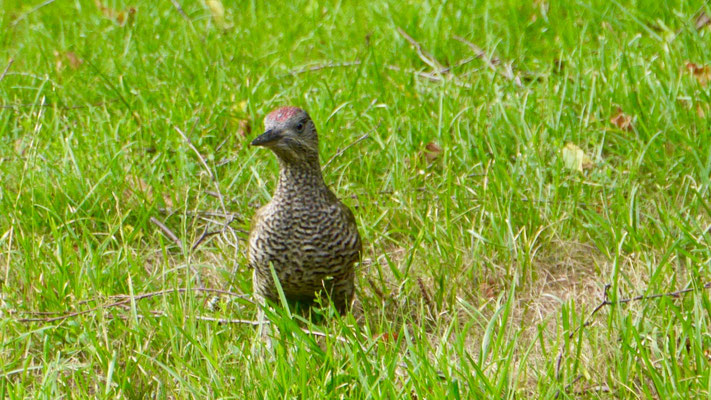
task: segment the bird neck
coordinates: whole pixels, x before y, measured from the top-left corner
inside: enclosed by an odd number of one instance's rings
[[[280,171],[279,180],[276,191],[277,196],[291,193],[302,194],[316,190],[326,189],[318,157],[296,162],[280,159]]]

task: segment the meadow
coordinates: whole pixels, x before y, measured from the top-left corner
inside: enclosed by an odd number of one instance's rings
[[[704,1],[669,0],[339,1],[327,2],[85,0],[0,0],[0,398],[277,398],[686,399],[711,397],[711,194],[711,45],[711,5]],[[341,317],[325,304],[310,319],[278,307],[268,313],[278,330],[270,354],[257,332],[245,241],[255,209],[269,200],[276,183],[278,163],[270,152],[248,146],[269,111],[288,104],[307,109],[319,131],[325,182],[354,212],[364,244],[354,311]]]

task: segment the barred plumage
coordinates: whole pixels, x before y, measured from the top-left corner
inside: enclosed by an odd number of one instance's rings
[[[280,167],[279,181],[271,202],[258,210],[253,218],[249,241],[249,265],[254,268],[253,285],[255,295],[260,300],[266,298],[277,300],[278,296],[270,268],[271,263],[288,300],[313,300],[318,292],[326,291],[339,311],[344,312],[350,307],[354,292],[354,264],[359,260],[362,247],[355,219],[352,213],[330,190],[323,181],[318,155],[318,137],[313,123],[306,112],[296,107],[283,107],[272,112],[265,119],[265,132],[253,141],[251,145],[268,147],[278,156]]]

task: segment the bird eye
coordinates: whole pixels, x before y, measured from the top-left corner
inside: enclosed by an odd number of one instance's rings
[[[296,128],[298,132],[302,132],[304,128],[304,124],[303,123],[299,123],[296,127]]]

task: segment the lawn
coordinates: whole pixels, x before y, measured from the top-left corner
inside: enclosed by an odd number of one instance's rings
[[[484,399],[569,398],[706,398],[711,395],[711,132],[711,5],[699,0],[480,1],[268,2],[258,1],[0,0],[0,398],[480,398]],[[341,318],[329,306],[314,309],[311,319],[278,307],[269,313],[278,333],[269,351],[257,333],[245,241],[255,209],[269,200],[277,179],[278,162],[267,150],[249,147],[268,112],[285,104],[306,108],[318,127],[325,182],[354,212],[365,245],[354,310]]]

